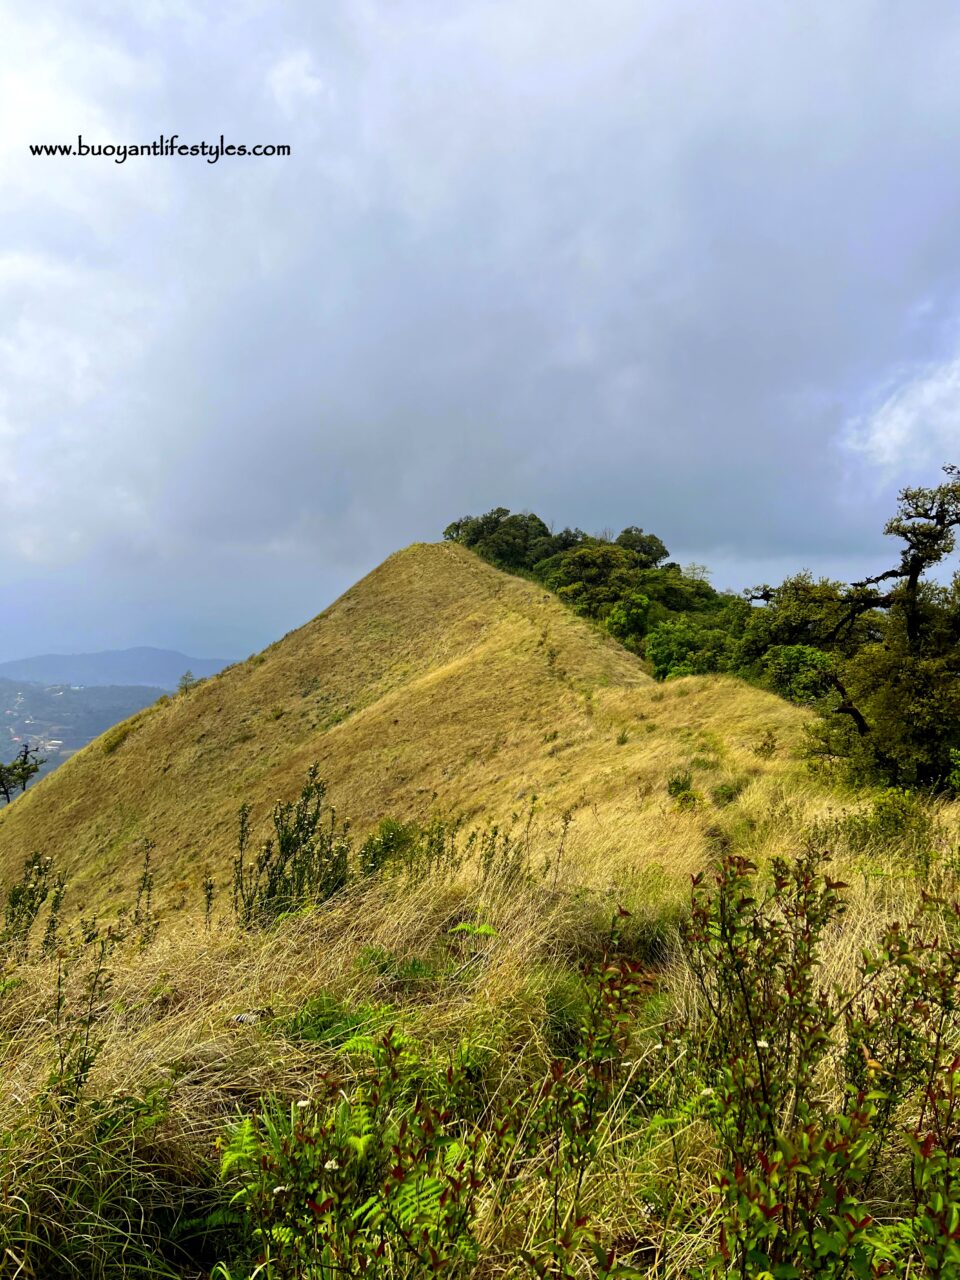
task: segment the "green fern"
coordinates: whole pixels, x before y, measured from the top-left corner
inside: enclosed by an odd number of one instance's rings
[[[220,1164],[220,1176],[225,1179],[238,1167],[249,1166],[256,1159],[259,1149],[259,1141],[253,1119],[248,1116],[241,1119],[232,1129],[227,1143],[224,1148]]]
[[[444,1187],[439,1179],[431,1175],[424,1175],[402,1183],[391,1198],[391,1206],[394,1216],[405,1230],[415,1226],[428,1227],[435,1227],[438,1223],[440,1215],[440,1200]]]
[[[356,1098],[349,1106],[349,1130],[346,1141],[348,1146],[359,1161],[365,1160],[375,1136],[374,1116],[365,1101],[362,1092],[358,1091]]]

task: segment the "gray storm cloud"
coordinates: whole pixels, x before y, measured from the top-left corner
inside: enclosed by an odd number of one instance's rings
[[[657,530],[676,554],[716,565],[723,585],[740,585],[803,565],[855,572],[883,554],[878,531],[897,485],[927,479],[960,444],[959,215],[960,13],[951,3],[746,4],[508,2],[269,4],[249,0],[214,17],[205,5],[46,7],[41,15],[0,2],[6,44],[0,71],[0,449],[0,536],[3,540],[0,655],[144,641],[243,654],[317,611],[349,581],[407,540],[435,537],[453,516],[502,503],[590,529],[636,522]],[[76,140],[131,144],[160,137],[290,144],[290,158],[35,158],[28,143]]]

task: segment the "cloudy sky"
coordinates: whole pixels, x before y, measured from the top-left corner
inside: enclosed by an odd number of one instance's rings
[[[502,504],[591,530],[637,523],[660,534],[677,558],[711,564],[717,584],[738,587],[804,566],[845,575],[886,563],[880,528],[900,484],[929,482],[960,449],[960,15],[954,0],[750,0],[285,0],[0,3],[0,657],[151,643],[219,656],[244,656],[317,612],[354,579],[406,542],[436,538],[452,517]],[[183,142],[286,143],[289,158],[60,158],[31,156],[30,142],[141,143],[176,133]]]

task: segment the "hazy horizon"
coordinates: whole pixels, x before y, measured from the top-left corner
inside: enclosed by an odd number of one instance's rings
[[[468,1],[443,12],[427,2],[241,3],[214,17],[186,3],[146,3],[134,14],[96,3],[82,16],[60,0],[34,11],[0,0],[5,46],[0,72],[0,221],[0,531],[8,551],[0,574],[0,660],[146,645],[242,658],[311,617],[398,547],[438,539],[449,520],[501,504],[592,531],[638,523],[662,537],[676,560],[707,563],[716,586],[739,588],[801,569],[854,577],[889,564],[881,528],[899,486],[936,482],[939,465],[960,455],[960,81],[960,10],[942,0],[893,9],[870,2],[702,6],[676,0],[549,5],[544,0]],[[181,141],[286,144],[287,157],[33,156],[35,143],[143,144],[177,134]]]

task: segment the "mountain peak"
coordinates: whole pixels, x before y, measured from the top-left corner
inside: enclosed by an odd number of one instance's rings
[[[246,800],[255,814],[267,814],[277,796],[294,797],[310,764],[317,762],[334,804],[363,830],[386,815],[423,819],[436,807],[479,820],[500,821],[538,795],[555,813],[589,803],[598,815],[605,808],[615,831],[623,812],[635,812],[638,776],[682,765],[687,747],[672,735],[679,724],[754,726],[758,714],[790,731],[804,719],[797,709],[732,680],[689,681],[683,698],[653,683],[639,660],[530,581],[504,574],[455,544],[415,544],[391,556],[314,619],[257,654],[178,696],[148,708],[96,740],[0,814],[0,870],[18,867],[33,849],[50,849],[91,906],[107,887],[135,880],[137,839],[153,840],[158,883],[198,882],[205,866],[227,868],[233,849],[237,808]]]

